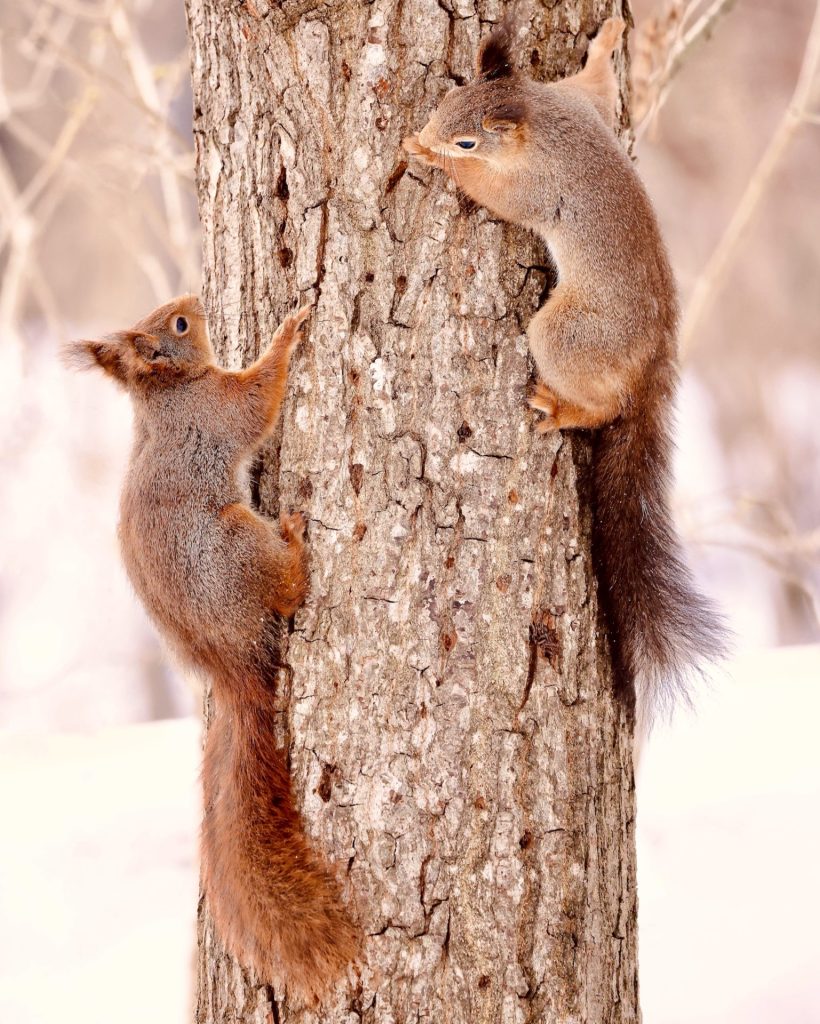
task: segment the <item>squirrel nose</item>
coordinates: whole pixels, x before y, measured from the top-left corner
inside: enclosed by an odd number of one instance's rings
[[[430,147],[432,141],[430,138],[430,122],[419,132],[418,139],[422,146]]]

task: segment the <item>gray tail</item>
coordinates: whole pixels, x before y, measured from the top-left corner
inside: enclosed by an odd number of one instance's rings
[[[593,557],[599,573],[601,603],[609,629],[617,685],[623,694],[636,698],[639,717],[649,723],[659,715],[668,715],[678,701],[690,702],[692,675],[701,674],[706,664],[724,657],[727,650],[727,632],[723,621],[709,600],[697,592],[673,523],[669,506],[670,468],[672,448],[668,420],[675,379],[671,366],[666,387],[653,380],[653,391],[638,408],[596,433],[594,459],[594,508]]]

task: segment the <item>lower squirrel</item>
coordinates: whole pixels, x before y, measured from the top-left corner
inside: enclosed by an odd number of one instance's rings
[[[673,276],[652,206],[633,166],[614,134],[618,85],[610,58],[626,26],[621,18],[609,18],[592,41],[583,71],[553,84],[538,83],[513,67],[514,24],[504,20],[481,44],[474,81],[449,91],[419,134],[404,140],[404,150],[424,163],[446,171],[460,189],[499,218],[530,228],[546,242],[558,271],[557,286],[528,325],[527,334],[540,379],[528,403],[543,416],[536,429],[594,429],[594,500],[593,559],[599,575],[601,600],[610,635],[617,686],[631,697],[637,693],[640,714],[648,720],[686,694],[690,672],[723,655],[725,643],[721,618],[694,587],[670,514],[671,412],[678,381],[676,354],[678,304]]]
[[[210,676],[213,688],[213,717],[205,741],[203,771],[202,879],[217,931],[227,948],[267,983],[278,984],[308,1001],[319,999],[358,957],[359,937],[340,900],[339,887],[332,872],[308,843],[293,802],[285,753],[276,747],[274,693],[284,618],[293,615],[307,596],[309,577],[302,516],[282,514],[278,527],[249,508],[240,479],[242,468],[275,426],[284,394],[289,360],[310,309],[286,317],[267,350],[249,369],[229,373],[216,365],[201,301],[189,295],[162,306],[131,328],[98,341],[82,341],[69,346],[68,357],[75,365],[100,367],[131,395],[135,419],[135,440],[121,501],[120,544],[131,583],[163,637],[184,663]]]

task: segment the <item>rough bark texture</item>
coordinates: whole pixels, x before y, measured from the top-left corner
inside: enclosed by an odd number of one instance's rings
[[[367,940],[367,964],[321,1013],[286,1004],[224,956],[201,906],[197,1020],[257,1022],[622,1022],[638,1020],[633,781],[629,714],[613,701],[606,645],[598,628],[586,489],[589,449],[583,437],[538,437],[524,400],[530,372],[524,330],[550,276],[544,251],[527,234],[468,207],[439,173],[406,166],[399,140],[419,127],[447,88],[470,77],[478,40],[504,4],[468,0],[384,0],[337,3],[189,0],[199,197],[204,234],[205,295],[214,343],[233,367],[252,358],[296,301],[317,303],[308,339],[294,359],[282,437],[255,480],[262,507],[304,509],[313,551],[312,595],[295,620],[281,700],[296,792],[314,841],[337,865]],[[528,30],[520,62],[547,79],[578,69],[589,38],[613,6],[603,0],[569,0],[546,7],[524,0],[519,7]]]

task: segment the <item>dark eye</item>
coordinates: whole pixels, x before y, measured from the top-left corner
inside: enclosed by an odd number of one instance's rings
[[[464,139],[456,142],[457,146],[465,150],[470,150],[474,148],[477,143],[473,140],[468,140]]]
[[[174,328],[176,334],[181,335],[185,334],[189,327],[188,320],[182,316],[178,316],[175,321]]]

